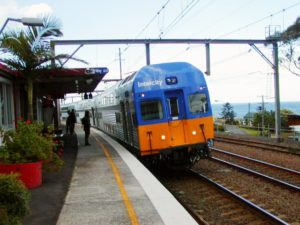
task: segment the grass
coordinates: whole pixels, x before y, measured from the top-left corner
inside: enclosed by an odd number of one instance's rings
[[[260,132],[256,130],[252,129],[245,128],[241,128],[239,129],[243,130],[248,134],[254,136],[259,136],[260,134]]]
[[[261,136],[261,132],[255,129],[248,128],[242,127],[240,127],[240,129],[245,131],[248,135],[255,136]],[[286,139],[290,139],[291,136],[293,136],[293,133],[289,132],[282,131],[281,133],[281,137],[286,140]],[[269,136],[268,135],[267,131],[265,131],[265,137]]]

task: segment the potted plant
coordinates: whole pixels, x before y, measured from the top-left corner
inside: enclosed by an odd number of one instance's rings
[[[4,133],[3,138],[3,144],[0,148],[0,173],[21,173],[20,178],[25,184],[29,188],[34,188],[40,186],[42,181],[42,162],[47,162],[47,164],[51,164],[53,161],[57,165],[62,165],[61,161],[53,151],[53,141],[51,135],[45,134],[42,133],[44,127],[42,122],[33,122],[29,121],[18,120],[17,126],[15,130],[11,130]]]
[[[29,211],[29,201],[30,195],[28,191],[24,185],[17,177],[18,176],[14,174],[6,175],[0,174],[0,224],[4,224],[17,225],[21,224],[21,220]]]

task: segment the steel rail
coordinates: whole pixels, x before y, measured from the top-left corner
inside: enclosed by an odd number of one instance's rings
[[[250,140],[242,140],[234,139],[223,137],[216,137],[215,140],[216,141],[230,143],[232,143],[249,147],[256,147],[261,149],[270,151],[283,153],[286,154],[290,154],[299,156],[300,154],[300,150],[296,149],[296,152],[293,152],[289,151],[290,148],[286,146],[282,146],[271,144],[263,143]],[[277,149],[275,149],[271,147],[275,147]],[[267,147],[268,146],[270,147]]]
[[[258,172],[244,167],[240,166],[236,164],[231,163],[224,160],[219,159],[214,157],[211,157],[210,159],[227,165],[238,169],[249,173],[254,174],[257,176],[262,177],[271,181],[274,183],[276,183],[284,186],[291,189],[298,191],[300,191],[300,187],[283,181],[269,176]]]
[[[191,173],[192,173],[197,176],[198,176],[212,184],[239,200],[241,201],[252,208],[253,208],[261,213],[265,216],[277,223],[285,225],[289,225],[289,223],[288,223],[274,215],[266,210],[262,208],[250,201],[246,199],[232,191],[221,185],[215,182],[209,178],[204,175],[203,175],[192,169],[190,169]]]
[[[300,171],[295,170],[283,167],[273,164],[259,160],[244,156],[230,152],[225,151],[214,147],[209,148],[214,151],[218,152],[232,156],[239,158],[240,158],[251,161],[264,165],[278,169],[295,174],[300,175]]]

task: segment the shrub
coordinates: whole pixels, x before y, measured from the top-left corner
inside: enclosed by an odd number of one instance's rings
[[[17,177],[18,175],[14,174],[8,175],[4,175],[0,174],[0,225],[21,225],[21,220],[25,215],[29,213],[29,203],[30,195],[28,191],[24,185]]]
[[[51,167],[55,167],[55,171],[61,168],[64,162],[53,152],[54,146],[53,139],[51,135],[47,133],[43,133],[44,126],[42,122],[34,122],[28,121],[18,120],[16,130],[10,130],[4,133],[3,141],[4,145],[0,147],[0,163],[12,164],[15,163],[27,163],[41,161],[47,162],[48,164],[47,168]]]
[[[225,130],[225,129],[224,125],[220,124],[214,124],[214,131],[220,132],[224,132]]]
[[[0,151],[0,159],[5,163],[19,163],[34,162],[49,159],[52,153],[53,143],[51,137],[42,135],[43,123],[34,122],[19,120],[17,126],[16,130],[10,130],[4,133],[4,145]]]

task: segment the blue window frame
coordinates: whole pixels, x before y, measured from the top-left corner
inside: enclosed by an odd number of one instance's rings
[[[204,93],[195,93],[188,96],[189,103],[189,109],[190,113],[194,114],[205,113],[209,111],[207,95]]]
[[[162,104],[160,100],[149,100],[145,101],[142,101],[141,104],[141,112],[142,120],[145,121],[155,120],[162,119],[163,117],[163,113]]]

